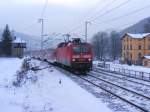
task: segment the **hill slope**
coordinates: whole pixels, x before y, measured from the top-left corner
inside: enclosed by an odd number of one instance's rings
[[[150,23],[150,17],[148,18],[146,18],[131,26],[121,31],[121,34],[130,33],[148,33],[150,32],[146,32],[145,29],[145,25]]]

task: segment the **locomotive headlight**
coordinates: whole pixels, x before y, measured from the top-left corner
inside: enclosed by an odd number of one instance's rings
[[[92,61],[91,57],[90,59],[89,57],[88,61]]]
[[[77,61],[75,60],[77,59],[72,59],[73,62]]]

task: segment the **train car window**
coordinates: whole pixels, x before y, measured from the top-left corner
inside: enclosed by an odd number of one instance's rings
[[[90,51],[89,47],[81,45],[82,46],[79,46],[73,47],[73,52],[76,53],[88,53]]]
[[[73,51],[76,55],[77,54],[81,52],[81,49],[78,45],[77,47],[73,47]]]
[[[90,52],[89,51],[89,47],[83,46],[81,48],[81,52],[86,53]]]

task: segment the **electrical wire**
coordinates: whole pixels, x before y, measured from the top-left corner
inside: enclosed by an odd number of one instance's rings
[[[36,26],[37,25],[36,21],[35,23],[31,24],[30,25],[25,27],[20,30],[24,30],[22,31],[27,30],[28,30]]]
[[[41,18],[43,18],[45,12],[47,7],[48,1],[49,0],[45,0],[45,3],[41,13]],[[37,24],[37,22],[36,22],[32,24],[30,24],[30,25],[23,28],[21,29],[24,30],[28,30],[36,26]]]
[[[41,15],[41,17],[42,19],[44,15],[48,4],[48,0],[45,0],[45,2]]]
[[[110,6],[118,0],[112,0],[112,1],[108,3],[97,12],[98,13],[100,13],[101,12],[109,6]],[[90,17],[91,20],[93,17]]]
[[[109,10],[98,16],[91,20],[91,21],[95,21],[95,20],[108,14],[112,12],[117,9],[118,9],[127,4],[132,0],[128,0],[124,2],[113,8],[112,8]],[[109,6],[108,5],[108,7],[109,7]]]
[[[112,0],[112,1],[108,3],[97,12],[99,12],[105,9],[108,5],[111,5],[116,1],[118,0]],[[76,27],[68,32],[68,34],[73,32],[74,31],[81,29],[83,26],[84,25],[80,25]],[[92,18],[92,17],[91,16],[91,18]]]
[[[108,14],[121,7],[129,3],[131,0],[128,0],[120,4],[113,8],[111,8],[111,9],[96,17],[90,20],[93,22],[100,17],[102,17]],[[118,0],[113,0],[107,4],[102,8],[99,10],[99,12],[103,10],[107,7],[111,7],[109,6],[111,5],[117,1]],[[73,31],[75,31],[82,27],[84,27],[80,25],[80,26],[77,27],[70,31],[69,32],[69,33]]]
[[[80,29],[84,26],[82,25],[78,25],[78,26],[69,31],[68,34]],[[99,10],[99,12],[106,8],[108,5],[111,5],[116,1],[118,0],[112,0],[112,1],[108,3],[103,7]],[[88,12],[88,14],[89,14],[89,13]]]
[[[96,25],[107,24],[110,22],[113,22],[123,18],[126,17],[127,17],[131,15],[135,14],[144,10],[148,8],[150,8],[150,4],[146,6],[135,10],[128,13],[114,18],[100,22],[101,23],[94,23],[96,24],[92,23],[92,25],[98,26]]]
[[[98,25],[102,24],[106,24],[110,22],[115,21],[121,19],[125,17],[127,17],[131,15],[135,14],[144,10],[148,8],[150,8],[150,4],[146,6],[135,10],[126,14],[113,18],[105,21],[99,22],[101,23],[95,23]]]
[[[112,0],[112,1],[106,4],[101,8],[97,11],[97,13],[103,11],[108,5],[112,4],[116,1],[118,0]],[[100,0],[100,2],[98,2],[96,7],[90,9],[87,13],[88,15],[92,12],[94,11],[92,10],[96,10],[99,6],[99,4],[103,1]],[[92,15],[88,18],[92,18],[94,15],[95,14],[90,14]],[[111,0],[109,0],[109,1],[110,1]],[[85,16],[84,15],[84,17],[85,17]]]

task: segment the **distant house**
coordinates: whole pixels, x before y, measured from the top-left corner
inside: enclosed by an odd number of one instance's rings
[[[20,38],[15,38],[17,39],[13,40],[12,45],[12,56],[15,57],[23,57],[24,53],[24,49],[26,48],[26,42]]]
[[[23,57],[24,53],[24,49],[26,48],[26,42],[25,41],[20,39],[21,38],[15,38],[12,42],[12,57]],[[2,47],[2,43],[0,40],[0,56],[3,56]]]
[[[122,60],[124,63],[133,64],[143,65],[147,65],[146,62],[147,60],[149,63],[149,59],[143,57],[148,56],[150,55],[150,33],[140,34],[134,34],[128,33],[126,34],[122,37]],[[144,63],[143,61],[144,59]]]
[[[143,65],[147,67],[150,67],[150,56],[144,56],[143,59]]]

